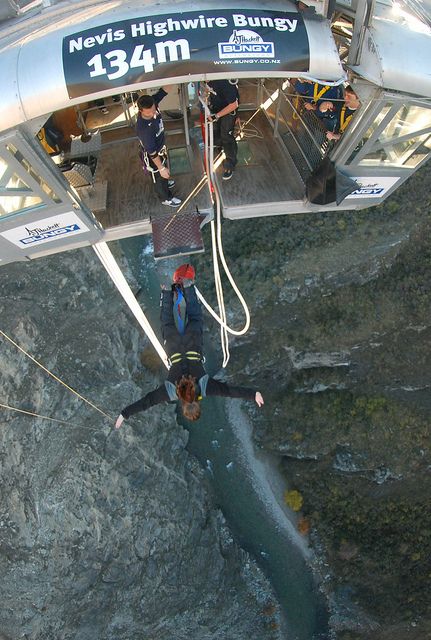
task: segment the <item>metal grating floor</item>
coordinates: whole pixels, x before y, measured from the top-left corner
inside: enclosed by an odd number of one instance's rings
[[[159,214],[151,219],[153,235],[154,253],[154,258],[158,259],[203,252],[204,248],[200,225],[206,217],[197,212],[184,212],[178,213],[174,211],[163,214]]]

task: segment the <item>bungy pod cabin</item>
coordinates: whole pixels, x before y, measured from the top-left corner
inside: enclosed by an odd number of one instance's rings
[[[431,22],[422,4],[413,0],[299,0],[237,0],[235,7],[228,1],[71,0],[4,1],[0,9],[0,58],[2,85],[0,105],[0,264],[26,260],[87,245],[102,246],[112,240],[153,232],[155,258],[203,250],[200,226],[216,214],[231,220],[318,211],[361,209],[382,202],[428,159],[431,151],[431,75],[427,66],[431,56]],[[171,88],[162,105],[170,164],[183,200],[178,210],[165,213],[141,164],[135,128],[138,96],[157,91],[162,85]],[[238,84],[240,99],[237,122],[238,160],[234,180],[223,183],[203,86],[211,79],[226,79]],[[297,90],[305,85],[314,91],[315,104],[325,97],[320,92],[339,87],[341,105],[348,84],[357,97],[357,107],[336,139],[330,139],[324,120],[306,105],[314,101]]]

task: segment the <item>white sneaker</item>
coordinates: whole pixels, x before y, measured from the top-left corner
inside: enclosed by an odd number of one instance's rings
[[[178,207],[181,203],[182,202],[179,198],[173,197],[169,200],[165,200],[161,203],[164,205],[170,206],[173,207]]]

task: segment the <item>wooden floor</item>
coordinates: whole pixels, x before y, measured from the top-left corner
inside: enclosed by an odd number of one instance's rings
[[[270,203],[296,200],[302,198],[304,189],[294,165],[283,151],[280,143],[273,138],[273,130],[266,118],[260,111],[246,127],[244,141],[239,143],[238,163],[232,178],[228,181],[222,181],[221,176],[223,170],[221,166],[217,171],[217,182],[221,192],[223,209],[245,208],[247,204],[268,206]],[[252,112],[243,112],[240,120],[245,123]]]
[[[304,186],[294,165],[282,147],[282,142],[274,139],[272,128],[263,112],[259,112],[244,129],[244,140],[239,142],[238,164],[230,181],[221,180],[223,166],[217,168],[216,179],[221,196],[224,216],[233,218],[283,213],[286,204],[302,200],[304,193]],[[107,204],[105,212],[98,212],[96,216],[105,229],[149,219],[170,209],[161,203],[155,192],[151,176],[143,171],[138,153],[139,145],[133,129],[126,127],[119,130],[102,133],[102,149],[99,156],[95,182],[107,182]],[[198,144],[198,128],[192,129],[191,144],[187,151],[181,121],[166,122],[167,142],[170,153],[172,177],[177,181],[172,193],[184,202],[200,182],[203,187],[180,209],[184,211],[199,211],[206,213],[212,210],[211,200],[205,180],[201,151]],[[241,122],[245,124],[254,111],[241,111]],[[193,126],[195,118],[191,117],[189,122]],[[252,85],[249,91],[254,92]]]
[[[117,140],[110,137],[108,145],[102,139],[102,149],[99,156],[95,182],[108,181],[106,212],[97,214],[97,218],[105,229],[129,223],[148,219],[159,214],[174,210],[160,203],[155,191],[151,175],[144,172],[139,158],[139,145],[136,137],[128,138],[126,129],[125,136]],[[200,182],[203,186],[198,193],[194,194],[181,210],[186,212],[199,210],[205,213],[213,208],[204,177],[204,170],[198,145],[194,142],[189,150],[185,147],[184,134],[173,134],[167,137],[170,154],[175,157],[178,152],[180,159],[172,159],[172,176],[177,184],[172,190],[174,195],[185,201]],[[180,167],[179,171],[175,172],[175,166]],[[188,158],[188,162],[184,163],[184,158]]]

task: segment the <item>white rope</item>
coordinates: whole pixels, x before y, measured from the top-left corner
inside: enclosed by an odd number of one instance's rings
[[[249,310],[245,301],[242,295],[233,280],[233,287],[235,287],[235,292],[240,300],[245,312],[246,317],[246,321],[244,327],[239,330],[235,330],[228,326],[225,319],[224,321],[212,308],[206,300],[203,295],[195,285],[195,287],[198,297],[203,305],[212,316],[219,324],[225,328],[227,332],[233,335],[240,336],[246,333],[250,326],[250,315]],[[219,281],[219,274],[217,279]]]
[[[230,357],[229,348],[229,340],[228,333],[239,336],[245,334],[249,328],[250,324],[250,315],[248,307],[228,267],[224,254],[222,241],[221,218],[221,207],[220,198],[217,189],[214,189],[216,204],[216,221],[211,221],[211,232],[214,276],[218,306],[220,315],[214,311],[197,288],[196,289],[198,297],[207,310],[220,325],[220,331],[223,354],[223,361],[222,366],[226,367]],[[223,289],[220,273],[219,260],[227,277],[244,310],[246,318],[243,328],[239,330],[235,330],[228,326],[224,302]],[[207,166],[211,180],[214,174],[213,139],[213,124],[208,120],[209,110],[207,104],[201,99],[205,113],[205,153]],[[210,180],[209,187],[211,189]]]
[[[214,278],[216,290],[217,302],[220,313],[220,337],[223,356],[222,368],[226,367],[230,357],[229,346],[229,340],[226,328],[227,324],[226,312],[224,302],[224,298],[219,266],[217,247],[217,228],[219,224],[219,220],[220,204],[218,192],[214,189],[216,201],[216,224],[211,220],[211,226],[212,248],[213,260]],[[206,138],[209,138],[209,145],[208,150],[210,161],[209,165],[211,179],[214,174],[214,139],[213,124],[211,123],[207,130]],[[206,124],[208,124],[208,120],[206,116]]]
[[[129,286],[122,272],[108,246],[104,241],[93,245],[94,250],[131,311],[161,358],[167,369],[169,369],[168,358],[166,353],[162,345],[158,339]]]
[[[220,337],[223,355],[222,367],[226,367],[230,357],[229,346],[229,339],[227,331],[227,322],[223,291],[220,273],[218,258],[216,235],[216,226],[212,220],[211,222],[211,227],[212,247],[213,259],[214,275],[218,307],[220,312]]]

